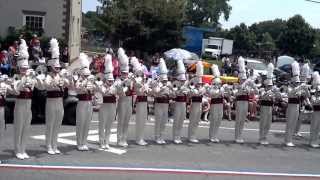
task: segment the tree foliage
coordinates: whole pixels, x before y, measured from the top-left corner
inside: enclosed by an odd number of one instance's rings
[[[216,27],[219,23],[219,20],[222,15],[225,20],[228,20],[232,7],[228,4],[229,0],[187,0],[186,17],[186,23],[190,24],[194,26]]]

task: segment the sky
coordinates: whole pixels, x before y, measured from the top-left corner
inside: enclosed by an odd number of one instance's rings
[[[315,28],[320,28],[320,3],[312,3],[305,0],[230,0],[229,4],[233,7],[228,21],[224,21],[222,17],[220,22],[223,28],[231,28],[243,22],[248,25],[258,22],[268,20],[272,20],[278,18],[283,19],[287,19],[295,15],[295,14],[299,14],[303,16],[309,24]],[[96,6],[100,4],[95,0],[83,0],[83,12],[92,11],[96,11]]]

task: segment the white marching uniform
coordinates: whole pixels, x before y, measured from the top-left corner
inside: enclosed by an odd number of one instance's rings
[[[89,150],[87,142],[88,133],[89,129],[90,123],[92,119],[93,110],[92,99],[94,92],[95,88],[94,82],[93,80],[89,80],[88,77],[83,79],[80,78],[75,84],[75,89],[78,95],[79,100],[77,104],[76,111],[76,128],[77,144],[78,150],[82,151],[86,151]]]
[[[223,119],[223,100],[225,92],[224,93],[224,88],[219,85],[212,85],[208,90],[207,94],[211,99],[210,112],[209,119],[210,123],[209,134],[209,138],[211,142],[219,142],[219,140],[217,137],[218,131],[220,127],[222,119]]]
[[[298,85],[300,86],[292,87],[288,87],[288,105],[286,113],[286,118],[287,116],[286,123],[285,143],[285,145],[290,147],[294,146],[293,139],[294,132],[296,127],[299,116],[300,102],[300,97],[304,94],[308,93],[309,92],[304,89],[307,88],[305,85]]]
[[[155,115],[155,139],[157,144],[165,144],[164,135],[165,128],[168,121],[168,116],[169,100],[171,96],[172,92],[170,86],[171,88],[171,83],[169,82],[162,82],[154,81],[153,83],[152,92],[155,99],[154,113]]]
[[[317,93],[311,98],[311,102],[313,106],[313,110],[311,122],[310,127],[310,146],[315,148],[319,147],[319,141],[318,143],[319,138],[320,126],[320,97],[319,92],[315,92]]]
[[[61,126],[64,114],[63,98],[64,88],[68,86],[69,85],[69,81],[58,73],[51,73],[47,75],[47,76],[44,83],[47,91],[46,110],[45,108],[46,120],[46,143],[47,149],[49,154],[60,154],[60,152],[57,147],[57,142],[59,130]]]
[[[111,130],[112,124],[115,120],[116,116],[116,104],[117,100],[116,93],[116,89],[114,85],[109,85],[105,83],[100,89],[101,92],[103,96],[103,103],[100,107],[99,112],[99,137],[100,147],[104,149],[109,147]]]
[[[174,143],[179,144],[181,144],[182,143],[181,138],[181,133],[183,126],[184,121],[186,118],[186,108],[187,96],[189,93],[189,89],[186,82],[182,82],[178,81],[176,83],[177,88],[174,92],[175,101],[174,108],[174,113],[173,132],[173,139]]]
[[[190,123],[189,121],[188,132],[188,138],[190,142],[197,143],[198,141],[196,137],[196,132],[198,128],[201,117],[202,111],[202,100],[203,96],[205,93],[205,88],[202,86],[198,87],[196,87],[190,88],[190,92],[189,94],[191,97],[191,104],[189,117]]]
[[[136,80],[134,83],[134,89],[137,95],[136,102],[136,143],[139,145],[147,145],[147,144],[144,140],[144,135],[145,125],[148,118],[148,99],[147,97],[151,90],[149,87],[148,82],[143,82],[140,80]],[[143,79],[141,78],[135,78],[138,79]]]
[[[14,112],[14,124],[15,136],[14,141],[15,147],[15,151],[17,158],[21,159],[25,159],[29,158],[28,154],[26,152],[26,143],[27,139],[29,136],[29,131],[31,124],[32,115],[31,108],[31,104],[32,92],[35,86],[39,89],[44,89],[43,84],[43,82],[38,78],[36,79],[31,76],[33,75],[23,75],[20,80],[17,80],[15,90],[16,90],[18,95],[15,103]]]
[[[127,147],[128,146],[127,139],[129,123],[130,120],[132,115],[133,97],[133,83],[131,79],[128,78],[123,80],[118,79],[115,81],[121,81],[121,82],[117,84],[120,84],[117,88],[118,95],[119,97],[117,110],[118,114],[117,135],[118,145],[123,147]]]

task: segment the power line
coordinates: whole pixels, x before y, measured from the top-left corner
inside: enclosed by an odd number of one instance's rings
[[[316,3],[320,3],[320,1],[314,0],[304,0],[306,1]]]

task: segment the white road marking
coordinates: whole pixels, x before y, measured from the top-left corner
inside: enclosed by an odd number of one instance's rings
[[[304,178],[320,178],[320,174],[307,174],[285,173],[275,173],[261,172],[239,171],[226,171],[210,170],[188,169],[177,169],[155,168],[144,168],[122,167],[93,167],[87,166],[89,167],[81,166],[60,166],[38,165],[29,165],[7,164],[0,164],[0,168],[10,168],[14,169],[21,168],[32,170],[44,170],[46,171],[51,170],[56,171],[67,170],[71,171],[73,170],[77,171],[81,170],[86,171],[107,171],[124,172],[147,173],[152,173],[157,174],[161,173],[172,174],[189,174],[211,176],[246,176],[269,177],[281,177]]]
[[[77,144],[75,140],[65,139],[68,137],[74,137],[76,136],[76,132],[69,132],[65,133],[62,133],[58,134],[58,142],[63,144],[74,145],[76,146]],[[95,142],[99,142],[99,139],[98,130],[90,130],[88,134],[89,134],[87,139],[90,141]],[[121,155],[127,152],[127,150],[110,147],[109,149],[105,150],[104,151],[112,153],[119,155]],[[110,142],[112,144],[116,144],[117,142],[117,133],[116,135],[117,130],[115,129],[111,129]],[[30,137],[37,140],[41,140],[45,141],[45,135],[34,135],[36,136],[32,136]],[[93,145],[90,144],[89,147],[93,149],[98,149],[97,146]]]

